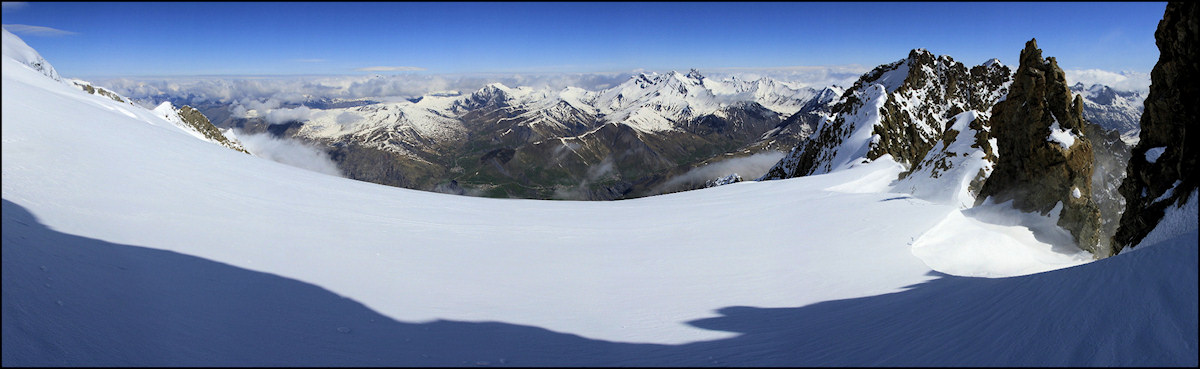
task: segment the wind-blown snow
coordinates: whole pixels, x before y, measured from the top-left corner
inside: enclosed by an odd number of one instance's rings
[[[824,175],[769,182],[741,182],[711,189],[614,202],[507,200],[459,197],[358,182],[286,166],[200,141],[147,110],[130,108],[49,79],[6,55],[3,59],[3,351],[4,365],[1035,365],[1196,365],[1196,234],[1194,229],[1145,251],[1025,277],[994,279],[951,277],[936,271],[1002,270],[985,258],[963,261],[962,253],[933,262],[914,255],[922,248],[972,243],[964,231],[973,227],[1017,239],[1023,256],[1003,259],[1008,274],[1060,262],[1074,254],[1069,250],[1040,250],[1014,226],[953,207],[884,191],[903,167],[886,157]],[[978,255],[1002,246],[988,243]]]
[[[995,204],[989,203],[952,213],[932,229],[913,242],[912,253],[935,270],[953,275],[979,277],[997,277],[1032,274],[1086,263],[1093,259],[1091,254],[1076,247],[1069,233],[1056,225],[1057,215],[1045,216],[1020,212],[1012,208],[1011,203]]]

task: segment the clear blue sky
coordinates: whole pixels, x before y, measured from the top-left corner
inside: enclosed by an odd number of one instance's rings
[[[858,64],[869,67],[903,58],[911,48],[924,48],[974,66],[994,56],[1012,65],[1026,40],[1036,37],[1046,56],[1056,56],[1062,68],[1149,72],[1159,57],[1153,35],[1166,3],[586,3],[30,3],[4,3],[3,24],[48,58],[63,75],[73,77],[200,75],[359,74],[367,67],[416,67],[422,73],[527,72],[616,72],[642,68],[654,70]],[[25,26],[48,27],[37,31]]]

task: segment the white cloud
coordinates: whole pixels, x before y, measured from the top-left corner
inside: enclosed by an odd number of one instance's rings
[[[672,178],[657,188],[656,192],[676,191],[690,184],[702,184],[708,181],[736,173],[746,180],[754,180],[763,175],[786,155],[783,151],[765,151],[750,156],[736,158],[715,162],[695,168],[684,174]]]
[[[413,97],[441,91],[474,91],[488,84],[498,82],[510,86],[545,87],[559,89],[571,86],[592,90],[613,86],[629,78],[629,74],[621,73],[604,74],[501,74],[425,75],[417,74],[289,77],[212,77],[128,78],[94,79],[95,84],[135,99],[159,102],[166,100],[183,100],[189,103],[215,102],[226,103],[277,100],[283,103],[299,104],[313,99],[332,98],[353,99],[362,98]]]
[[[755,79],[761,77],[767,77],[777,80],[794,83],[806,87],[820,88],[832,85],[847,87],[851,85],[863,74],[871,70],[872,68],[854,64],[848,65],[812,66],[755,67],[740,67],[718,68],[700,71],[714,77],[720,77],[728,75],[736,75],[746,79]]]
[[[287,105],[294,106],[322,99],[363,99],[390,100],[410,98],[443,91],[462,91],[468,93],[479,89],[491,83],[500,83],[511,87],[524,86],[560,90],[569,86],[595,91],[619,85],[636,73],[629,72],[606,73],[505,73],[483,74],[419,74],[270,77],[154,77],[94,79],[95,84],[140,101],[149,101],[155,104],[169,99],[178,104],[196,104],[208,102],[231,104],[231,109],[244,109],[239,116],[256,109],[259,114]],[[851,66],[828,66],[824,67],[731,68],[700,71],[716,79],[735,74],[747,80],[760,75],[801,86],[819,88],[834,84],[845,86],[852,84],[866,68]]]
[[[281,139],[265,133],[259,134],[251,134],[235,131],[236,136],[246,149],[256,156],[264,158],[283,164],[312,171],[341,177],[343,174],[327,153],[318,148],[293,139]]]
[[[0,5],[0,10],[7,12],[22,9],[28,6],[28,2],[2,2]]]
[[[1099,84],[1108,86],[1116,90],[1127,91],[1147,91],[1151,83],[1150,74],[1131,71],[1123,71],[1118,73],[1096,69],[1089,69],[1085,70],[1063,70],[1068,84],[1082,83],[1086,86],[1090,86],[1094,84]]]
[[[339,124],[349,124],[357,122],[363,119],[361,115],[351,111],[346,111],[339,114],[336,118],[336,122]]]
[[[267,123],[274,124],[281,124],[296,121],[304,122],[318,117],[324,114],[323,110],[307,108],[305,105],[297,108],[292,108],[272,109],[260,114],[265,119]]]
[[[374,72],[395,71],[423,71],[427,69],[425,68],[409,66],[373,66],[371,67],[355,68],[356,71]]]
[[[48,27],[20,24],[3,24],[3,27],[13,33],[30,36],[57,36],[74,35],[78,33],[74,32],[68,31]]]

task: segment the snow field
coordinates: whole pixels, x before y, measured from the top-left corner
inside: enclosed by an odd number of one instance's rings
[[[1156,235],[1164,240],[1147,250],[1029,276],[991,279],[956,277],[940,274],[1003,276],[1032,273],[1081,263],[1079,251],[1061,248],[1052,218],[1007,213],[1004,204],[967,209],[889,192],[901,166],[886,156],[867,164],[848,162],[829,174],[778,181],[737,183],[710,189],[613,202],[536,201],[472,198],[394,188],[319,174],[253,157],[199,140],[149,110],[128,107],[57,82],[11,57],[6,31],[3,85],[4,312],[4,364],[190,364],[198,363],[278,365],[312,363],[404,364],[805,365],[1196,365],[1196,267],[1195,194],[1182,216],[1192,218]],[[256,290],[242,283],[247,273],[291,287]],[[398,328],[428,331],[449,326],[431,340],[391,334]],[[352,324],[338,320],[336,314],[369,309]],[[292,299],[332,293],[346,301]],[[527,347],[506,344],[530,338],[548,339]],[[483,328],[507,333],[487,337]]]

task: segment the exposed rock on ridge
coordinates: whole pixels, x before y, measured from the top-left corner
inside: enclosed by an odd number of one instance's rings
[[[1124,248],[1135,246],[1161,221],[1166,207],[1185,203],[1200,183],[1200,176],[1197,172],[1198,154],[1195,142],[1199,142],[1197,122],[1200,112],[1200,58],[1197,51],[1200,34],[1200,11],[1194,2],[1170,2],[1155,33],[1156,43],[1160,51],[1160,58],[1151,73],[1152,84],[1145,103],[1138,143],[1132,150],[1126,177],[1119,190],[1127,202],[1113,244],[1114,254]]]
[[[911,168],[915,168],[943,137],[949,124],[957,114],[970,110],[985,112],[1006,95],[1010,77],[1010,69],[994,60],[970,69],[948,56],[935,56],[926,50],[916,49],[905,59],[878,67],[866,74],[844,93],[832,109],[831,116],[820,121],[816,130],[809,139],[798,146],[761,179],[781,179],[823,173],[864,160],[873,160],[886,155]],[[986,116],[980,116],[975,124],[986,132]]]
[[[197,110],[189,106],[185,105],[176,111],[184,123],[202,134],[208,139],[216,142],[226,147],[245,153],[249,153],[241,144],[224,136],[219,129],[214,126],[207,117]]]
[[[996,104],[992,111],[992,136],[996,138],[1000,158],[993,173],[983,185],[977,198],[977,206],[990,196],[995,202],[1012,201],[1014,207],[1023,211],[1047,214],[1061,206],[1057,224],[1070,232],[1079,247],[1101,258],[1108,250],[1098,250],[1100,214],[1092,199],[1093,147],[1084,135],[1087,124],[1082,115],[1082,101],[1078,96],[1073,99],[1063,72],[1057,65],[1055,58],[1043,59],[1035,40],[1030,40],[1020,55],[1020,63],[1005,101]]]

